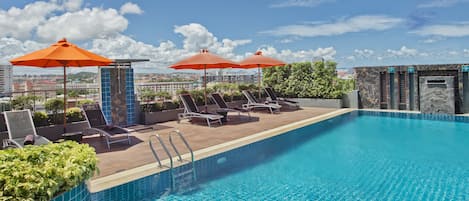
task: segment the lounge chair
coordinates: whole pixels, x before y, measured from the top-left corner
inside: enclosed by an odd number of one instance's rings
[[[221,95],[218,93],[213,93],[212,92],[211,97],[219,108],[218,111],[231,112],[237,112],[239,117],[240,115],[241,117],[241,112],[247,112],[247,113],[250,119],[251,118],[249,110],[242,108],[232,108],[228,107],[228,106]]]
[[[178,123],[179,123],[181,119],[186,119],[199,118],[206,119],[207,124],[210,128],[211,127],[211,123],[212,121],[216,121],[220,123],[220,125],[222,125],[222,121],[223,116],[221,115],[206,113],[200,113],[198,109],[190,94],[182,94],[181,93],[180,98],[183,103],[184,107],[184,113],[179,113],[178,116]]]
[[[272,114],[275,112],[279,112],[281,107],[281,105],[273,103],[265,102],[267,103],[261,103],[254,97],[250,91],[244,90],[242,92],[247,99],[249,103],[243,104],[243,108],[245,109],[249,109],[250,110],[256,108],[265,108],[269,109]]]
[[[83,131],[83,135],[88,135],[97,133],[105,137],[106,143],[109,150],[110,148],[110,144],[121,142],[128,142],[128,144],[131,144],[131,135],[129,131],[121,127],[108,124],[100,107],[99,104],[86,104],[82,106],[85,116],[88,123],[88,128]]]
[[[278,104],[282,104],[293,105],[297,107],[297,108],[299,107],[298,102],[290,100],[283,98],[278,98],[275,93],[273,89],[270,87],[266,87],[264,88],[266,93],[270,99],[269,101]]]
[[[38,136],[33,122],[32,117],[30,110],[20,110],[18,111],[5,111],[4,116],[8,132],[9,139],[5,139],[3,142],[3,148],[10,147],[15,147],[22,148],[25,146],[26,138],[30,138],[30,134],[34,139],[34,145],[39,145],[51,143],[48,139],[42,136]]]

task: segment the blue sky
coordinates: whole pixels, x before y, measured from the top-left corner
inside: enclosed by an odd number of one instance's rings
[[[469,0],[429,0],[413,1],[399,0],[393,1],[351,0],[265,0],[249,1],[245,0],[229,1],[206,0],[202,1],[188,1],[176,0],[170,1],[78,0],[25,1],[21,0],[2,0],[0,6],[0,30],[10,30],[0,32],[0,63],[7,64],[9,59],[46,46],[65,36],[71,41],[92,51],[113,58],[149,58],[151,62],[136,65],[137,71],[148,72],[170,72],[166,67],[178,60],[196,53],[200,48],[207,48],[212,52],[233,60],[238,61],[258,50],[262,50],[264,54],[290,62],[310,61],[321,58],[337,61],[342,68],[357,66],[446,63],[463,63],[469,61],[469,16],[467,12]]]

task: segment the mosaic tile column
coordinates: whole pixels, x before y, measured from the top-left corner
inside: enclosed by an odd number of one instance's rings
[[[100,68],[101,88],[101,101],[104,114],[108,122],[114,124],[123,126],[135,124],[136,123],[135,112],[135,99],[134,88],[133,69],[129,68]]]
[[[129,69],[125,69],[126,80],[125,83],[126,94],[127,112],[127,125],[135,124],[136,123],[135,102],[134,82],[134,73],[132,68],[127,68]]]
[[[111,94],[110,73],[110,69],[106,68],[101,68],[100,71],[100,87],[101,103],[101,107],[108,124],[112,124],[111,113]]]

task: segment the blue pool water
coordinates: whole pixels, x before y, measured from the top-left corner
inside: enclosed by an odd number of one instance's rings
[[[243,168],[201,183],[198,190],[185,195],[172,194],[158,199],[165,200],[413,200],[469,200],[469,123],[450,121],[423,120],[361,115],[341,122],[329,128],[318,131],[312,126],[292,131],[287,135],[312,135],[307,140],[260,163]]]

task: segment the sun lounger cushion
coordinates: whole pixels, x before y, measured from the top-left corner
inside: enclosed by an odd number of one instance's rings
[[[23,144],[26,145],[34,145],[35,141],[35,139],[34,135],[30,134],[32,135],[27,135],[24,139],[24,140]]]

